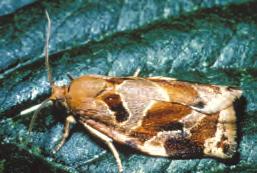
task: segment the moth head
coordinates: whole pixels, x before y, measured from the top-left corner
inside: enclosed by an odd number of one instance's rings
[[[53,103],[56,107],[63,108],[67,108],[67,105],[65,100],[65,96],[67,89],[67,87],[65,86],[58,86],[53,84],[52,87],[52,92],[51,96],[42,102],[34,113],[31,119],[29,127],[29,132],[31,132],[33,127],[33,125],[40,111],[45,107],[50,104],[52,105]]]
[[[31,132],[33,127],[34,122],[38,115],[41,110],[42,109],[48,105],[53,105],[58,108],[65,108],[67,111],[67,105],[65,97],[67,92],[67,86],[58,86],[53,84],[52,87],[52,92],[51,96],[42,102],[34,113],[31,119],[29,127],[29,132]]]
[[[65,100],[65,96],[66,94],[67,88],[66,86],[62,86],[52,85],[52,93],[49,99],[53,101],[60,100]]]
[[[66,97],[67,90],[67,86],[62,86],[52,85],[52,93],[50,97],[49,96],[49,100],[53,102],[54,105],[58,108],[67,108]]]

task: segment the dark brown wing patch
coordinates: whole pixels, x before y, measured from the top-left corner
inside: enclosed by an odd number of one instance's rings
[[[107,93],[102,96],[103,101],[109,106],[110,110],[113,110],[111,111],[115,112],[116,120],[119,122],[123,122],[127,120],[129,116],[129,113],[128,112],[124,107],[122,103],[121,99],[119,95],[114,93]]]
[[[171,155],[175,157],[184,158],[195,156],[202,156],[203,154],[203,148],[199,147],[197,144],[192,141],[185,138],[173,138],[171,137],[165,141],[164,146],[166,150],[167,154]]]
[[[168,102],[156,101],[156,103],[148,110],[143,118],[142,122],[140,126],[134,130],[131,131],[131,136],[139,138],[143,141],[147,140],[151,138],[157,134],[158,132],[165,131],[171,131],[178,130],[183,131],[183,123],[180,123],[179,120],[184,117],[190,114],[192,110],[190,107],[181,104]]]
[[[190,131],[192,135],[191,137],[192,141],[193,141],[199,145],[203,146],[206,139],[210,138],[215,136],[216,131],[218,122],[219,114],[220,113],[215,113],[217,114],[213,114],[207,115],[201,120],[197,126],[193,127]]]
[[[192,110],[190,107],[181,104],[175,103],[158,101],[147,111],[145,116],[143,119],[141,128],[143,128],[147,130],[159,131],[166,130],[178,130],[174,127],[180,128],[181,126],[178,121],[182,118],[190,114]],[[174,126],[173,128],[172,126],[173,124]]]

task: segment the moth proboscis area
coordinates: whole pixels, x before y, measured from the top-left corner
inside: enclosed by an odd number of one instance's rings
[[[40,109],[44,107],[46,103],[53,102],[63,106],[67,113],[63,136],[60,142],[53,151],[57,152],[62,147],[69,134],[70,128],[70,124],[76,122],[81,124],[92,134],[106,143],[116,159],[119,171],[122,172],[122,164],[117,150],[113,144],[113,141],[126,145],[149,155],[156,156],[180,158],[211,157],[225,159],[232,158],[235,153],[237,148],[236,133],[236,114],[232,103],[241,96],[242,92],[240,89],[224,86],[205,84],[192,83],[184,81],[179,81],[175,79],[166,77],[153,77],[141,78],[138,71],[132,77],[115,77],[96,75],[87,75],[76,78],[69,77],[71,81],[69,85],[61,86],[57,86],[52,79],[51,69],[49,64],[48,49],[51,28],[50,19],[47,12],[48,26],[45,50],[45,58],[48,75],[48,79],[52,88],[52,95],[42,104],[24,113],[27,113],[37,110],[34,114],[30,126],[30,132],[34,121]]]

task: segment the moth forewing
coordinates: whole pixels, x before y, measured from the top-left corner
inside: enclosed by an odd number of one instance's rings
[[[240,95],[235,95],[230,104],[227,108],[219,110],[216,112],[207,114],[194,109],[190,106],[186,105],[185,102],[179,103],[181,97],[179,92],[175,98],[174,92],[167,92],[172,89],[181,91],[186,86],[187,88],[194,85],[184,81],[182,86],[180,81],[167,80],[166,87],[155,81],[145,81],[149,79],[133,78],[118,78],[95,76],[95,78],[105,78],[108,86],[102,93],[109,92],[109,97],[112,98],[112,95],[119,95],[122,100],[122,106],[126,109],[129,114],[122,122],[118,121],[114,123],[104,121],[106,114],[102,114],[99,110],[98,116],[93,119],[88,120],[87,117],[80,115],[80,121],[85,122],[110,137],[115,141],[121,143],[126,144],[143,152],[154,156],[177,157],[189,158],[209,156],[225,159],[232,157],[236,151],[236,121],[235,112],[233,106],[233,101]],[[116,119],[122,109],[118,109],[113,113],[107,116]],[[110,105],[110,102],[106,103],[109,107],[120,107],[120,103],[114,101]],[[194,98],[201,98],[196,95],[187,95],[187,99],[194,103]],[[166,94],[173,100],[167,101],[167,97],[162,97]],[[197,84],[200,87],[208,88],[210,86]],[[128,90],[129,87],[136,87],[138,88]],[[155,94],[145,92],[151,90]],[[101,103],[106,102],[104,98]],[[217,91],[219,86],[215,86]],[[140,95],[140,87],[142,91]],[[115,83],[114,81],[120,81]],[[136,91],[136,93],[130,93]]]

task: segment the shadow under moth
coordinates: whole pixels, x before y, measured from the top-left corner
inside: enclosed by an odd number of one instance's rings
[[[38,112],[49,102],[56,103],[63,106],[67,113],[63,136],[60,142],[53,151],[57,152],[61,148],[69,134],[70,128],[70,124],[76,122],[81,124],[91,133],[105,142],[113,154],[117,162],[119,172],[122,172],[122,164],[113,142],[124,144],[148,155],[176,158],[212,157],[216,158],[227,159],[232,158],[235,153],[237,148],[236,135],[236,117],[233,102],[242,95],[241,90],[231,87],[206,84],[191,83],[170,78],[164,77],[154,77],[142,78],[138,76],[138,71],[134,76],[128,77],[114,77],[95,75],[88,75],[77,78],[70,77],[71,81],[69,85],[65,86],[58,86],[53,83],[48,57],[48,45],[50,34],[51,23],[47,11],[48,26],[45,50],[46,65],[48,73],[48,78],[52,88],[52,93],[50,97],[41,104],[20,113],[25,115],[35,110],[30,126],[30,130]]]

